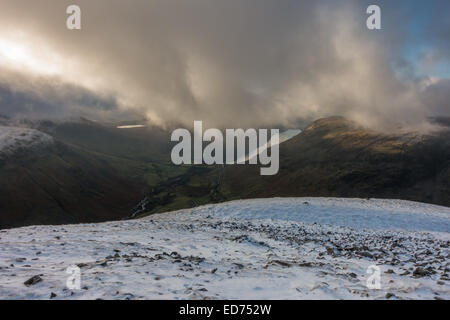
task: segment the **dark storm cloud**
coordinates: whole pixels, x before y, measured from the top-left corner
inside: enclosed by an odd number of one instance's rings
[[[138,116],[120,110],[118,103],[113,96],[102,96],[85,88],[64,82],[58,79],[52,78],[31,77],[2,70],[2,77],[0,77],[0,115],[12,118],[49,119],[87,117],[104,120],[117,120],[124,116],[133,117]],[[5,81],[5,78],[9,80],[14,78],[14,81]]]
[[[81,87],[86,87],[100,97],[111,94],[121,109],[142,113],[152,121],[163,124],[180,122],[190,126],[194,119],[206,121],[207,125],[236,127],[245,126],[259,126],[282,123],[288,125],[303,117],[311,119],[332,115],[343,115],[373,127],[399,123],[418,125],[437,109],[424,104],[424,79],[415,74],[414,62],[407,60],[407,49],[413,35],[410,27],[414,14],[406,1],[383,1],[213,0],[176,1],[172,0],[134,0],[130,1],[110,0],[79,0],[83,20],[82,31],[68,31],[65,27],[65,9],[72,1],[49,0],[43,1],[1,0],[0,27],[4,33],[20,30],[56,52],[67,60],[76,62],[79,67],[59,75],[63,80]],[[439,52],[441,59],[448,59],[446,29],[439,35],[440,27],[447,25],[448,20],[443,13],[426,22],[430,27],[427,31],[443,41],[430,41],[429,46]],[[379,3],[382,8],[383,31],[369,31],[365,26],[367,5]],[[446,1],[428,1],[429,6],[448,6]],[[90,102],[92,113],[103,109]],[[36,91],[43,90],[37,84]]]

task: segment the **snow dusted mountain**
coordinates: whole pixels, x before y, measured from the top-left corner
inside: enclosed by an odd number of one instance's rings
[[[0,126],[0,158],[5,156],[10,155],[21,149],[25,149],[30,148],[41,145],[48,145],[53,143],[53,138],[46,134],[37,130],[33,129],[17,127]]]
[[[170,131],[150,126],[142,127],[139,122],[104,123],[80,119],[71,121],[27,120],[9,120],[0,116],[0,181],[9,181],[0,185],[0,229],[46,224],[90,223],[117,220],[134,215],[139,216],[195,207],[208,204],[240,199],[313,196],[317,197],[374,198],[395,198],[450,206],[450,130],[444,130],[430,136],[414,134],[387,134],[374,132],[360,127],[348,120],[337,117],[317,120],[304,130],[289,130],[280,134],[280,173],[275,176],[260,176],[260,166],[175,166],[171,161]],[[25,126],[36,130],[20,128]]]
[[[449,271],[450,251],[450,208],[397,200],[317,198],[274,198],[268,199],[238,201],[155,215],[138,220],[92,224],[57,226],[39,226],[0,231],[0,299],[146,299],[387,299],[450,299]],[[81,269],[81,290],[68,289],[66,268],[75,264]],[[366,285],[369,267],[374,265],[380,268],[381,289],[369,289]]]

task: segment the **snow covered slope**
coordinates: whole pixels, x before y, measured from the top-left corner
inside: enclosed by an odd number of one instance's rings
[[[53,138],[50,136],[44,133],[34,129],[23,128],[19,127],[12,127],[0,126],[0,157],[3,156],[12,154],[16,151],[23,148],[28,148],[33,147],[39,145],[45,145],[53,143]]]
[[[239,201],[156,215],[140,220],[65,226],[42,226],[0,231],[0,298],[55,299],[216,299],[450,299],[449,273],[450,251],[450,208],[404,201],[320,198],[289,198]],[[77,264],[81,270],[81,290],[68,289],[66,268]],[[368,268],[375,265],[380,268],[381,289],[369,289],[366,285]],[[33,281],[27,287],[24,282],[33,277]]]

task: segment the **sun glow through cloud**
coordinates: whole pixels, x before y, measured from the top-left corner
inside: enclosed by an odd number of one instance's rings
[[[26,77],[42,77],[46,79],[56,79],[55,83],[75,84],[76,86],[97,92],[100,95],[108,91],[108,84],[102,75],[94,72],[89,68],[89,64],[79,56],[72,56],[59,50],[43,39],[41,39],[34,34],[17,31],[12,32],[4,32],[0,33],[0,68],[4,70],[8,70],[19,73]]]
[[[28,41],[24,35],[17,37],[15,37],[0,35],[0,65],[12,69],[19,71],[47,75],[56,75],[64,73],[62,59],[56,54],[49,49],[35,43]]]

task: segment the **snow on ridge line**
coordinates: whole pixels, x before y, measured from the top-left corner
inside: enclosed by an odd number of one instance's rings
[[[29,148],[34,147],[40,145],[46,145],[53,144],[54,140],[50,135],[34,129],[18,127],[12,127],[0,126],[0,155],[11,155],[16,151],[21,148]]]
[[[239,200],[178,211],[181,214],[204,215],[219,218],[258,219],[267,219],[300,222],[311,224],[315,223],[354,228],[376,229],[450,233],[450,208],[446,207],[403,200],[375,199],[317,198],[280,198]]]

